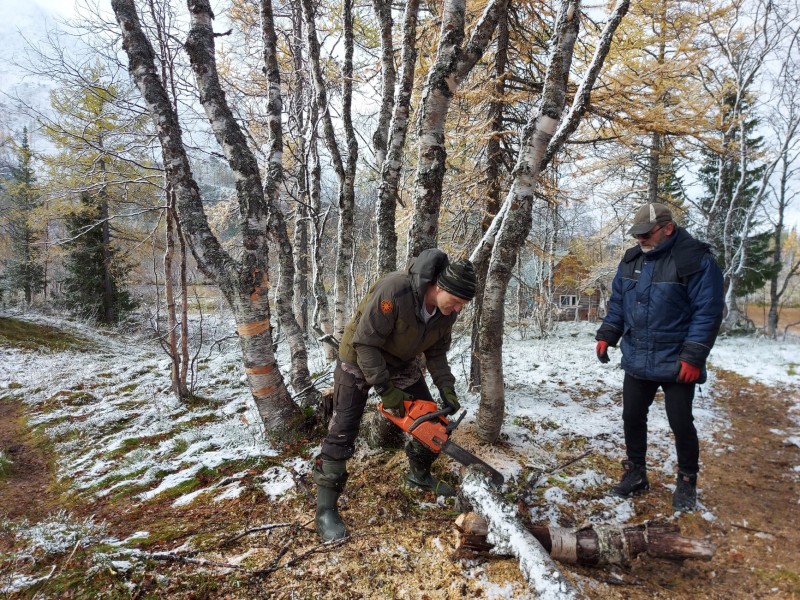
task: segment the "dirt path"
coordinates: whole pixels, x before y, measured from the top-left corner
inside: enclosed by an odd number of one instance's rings
[[[5,457],[11,461],[8,474],[0,479],[0,515],[12,519],[26,518],[31,521],[37,521],[49,513],[57,504],[57,500],[50,491],[54,478],[52,466],[49,462],[47,454],[33,438],[26,426],[23,404],[14,398],[0,397],[0,449]]]
[[[615,582],[596,598],[760,598],[789,599],[800,598],[800,475],[792,469],[800,463],[800,448],[785,443],[786,433],[793,425],[787,416],[788,395],[799,391],[785,391],[753,383],[732,373],[718,373],[718,384],[725,391],[719,396],[729,414],[731,427],[714,432],[714,448],[701,440],[702,465],[699,482],[700,502],[716,517],[711,521],[700,512],[680,516],[678,522],[685,536],[707,539],[718,546],[714,557],[710,562],[687,561],[683,564],[643,558],[628,571],[609,569]],[[636,500],[637,520],[655,519],[669,511],[670,492],[662,485],[654,485],[650,493]],[[602,573],[584,570],[583,575],[602,580]]]

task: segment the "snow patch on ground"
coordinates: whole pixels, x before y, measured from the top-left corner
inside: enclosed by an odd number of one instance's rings
[[[199,363],[195,393],[207,400],[194,407],[177,401],[169,389],[169,363],[151,340],[129,334],[100,333],[79,323],[37,316],[41,323],[76,331],[97,345],[80,353],[0,349],[0,390],[29,404],[36,412],[29,422],[53,439],[59,459],[59,476],[78,490],[101,496],[126,488],[136,489],[136,501],[145,502],[184,485],[189,491],[176,497],[174,506],[185,506],[203,497],[220,503],[239,497],[244,470],[210,486],[192,489],[199,472],[278,456],[262,434],[261,420],[243,380],[240,351],[235,343],[220,348]],[[598,457],[616,462],[624,457],[621,398],[622,378],[618,349],[610,349],[611,362],[603,366],[594,354],[596,323],[559,323],[551,334],[541,339],[522,336],[521,330],[510,330],[504,342],[505,417],[498,445],[468,448],[503,473],[507,481],[529,486],[531,519],[556,526],[576,515],[592,523],[623,524],[635,518],[632,501],[607,496],[604,491],[614,483],[588,462]],[[763,384],[785,388],[789,410],[799,429],[779,432],[787,444],[800,445],[800,353],[798,344],[764,339],[720,337],[710,356],[709,382],[697,388],[694,412],[703,454],[729,452],[729,446],[711,444],[712,433],[728,427],[724,398],[718,398],[714,368],[733,371]],[[19,529],[29,548],[60,552],[102,537],[102,526],[91,522],[77,523],[62,513],[35,527]],[[675,449],[662,401],[657,397],[649,417],[649,463],[668,480],[676,470]],[[272,501],[294,492],[296,478],[307,476],[318,446],[281,464],[270,464],[256,480]],[[450,354],[461,404],[469,413],[452,438],[455,443],[473,427],[480,397],[466,388],[469,340],[460,336]],[[312,372],[331,371],[318,348],[309,348]],[[506,589],[487,585],[487,597],[506,598]],[[290,362],[283,346],[278,359],[284,370]],[[702,518],[714,520],[713,509],[705,506]],[[221,322],[214,327],[233,332],[233,324]],[[575,458],[567,475],[562,466]],[[356,455],[368,452],[360,442]],[[800,472],[799,465],[790,467],[793,473]]]

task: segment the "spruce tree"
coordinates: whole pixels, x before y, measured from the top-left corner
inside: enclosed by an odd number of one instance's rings
[[[752,215],[747,223],[748,212],[757,196],[760,183],[766,168],[762,163],[746,170],[743,187],[736,206],[731,206],[734,199],[735,189],[741,173],[739,161],[727,161],[728,166],[720,180],[719,173],[720,155],[705,151],[703,164],[699,173],[699,180],[707,192],[701,199],[701,206],[712,220],[708,242],[712,244],[718,261],[724,273],[728,272],[732,265],[726,264],[723,241],[726,212],[732,211],[733,224],[732,228],[734,245],[744,244],[747,250],[744,273],[738,278],[735,293],[736,297],[742,297],[759,289],[773,276],[774,268],[771,262],[771,254],[769,250],[769,232],[759,233],[759,221]],[[763,138],[755,133],[759,126],[758,120],[754,118],[746,120],[744,128],[745,141],[749,156],[757,156],[763,144]],[[721,181],[722,196],[721,209],[712,214],[711,207]],[[746,237],[742,240],[742,232],[748,232]],[[734,102],[731,96],[729,103]]]
[[[81,196],[81,210],[67,217],[66,224],[71,238],[67,245],[69,250],[65,263],[66,274],[62,280],[57,303],[74,314],[104,323],[120,322],[130,311],[136,308],[136,303],[124,287],[124,283],[129,267],[121,260],[113,246],[105,249],[100,208],[87,193]]]
[[[22,133],[20,143],[14,150],[18,165],[10,167],[10,176],[5,182],[5,198],[8,205],[6,226],[8,231],[11,254],[10,258],[3,261],[4,271],[0,280],[4,289],[12,293],[22,292],[25,304],[30,306],[34,294],[41,292],[45,286],[45,271],[42,261],[42,250],[37,244],[41,235],[34,227],[34,212],[39,203],[39,196],[36,186],[36,178],[33,166],[33,153],[28,142],[28,132],[26,127]]]

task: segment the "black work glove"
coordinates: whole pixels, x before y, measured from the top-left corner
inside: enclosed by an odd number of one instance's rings
[[[390,383],[390,384],[379,393],[384,409],[388,410],[397,416],[401,417],[405,415],[405,410],[404,401],[412,399],[412,396],[406,392],[396,387]]]
[[[440,393],[441,399],[445,407],[449,407],[452,411],[451,414],[453,414],[460,410],[461,406],[454,388],[450,387],[440,388]]]

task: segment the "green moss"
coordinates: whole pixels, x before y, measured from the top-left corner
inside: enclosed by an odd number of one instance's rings
[[[0,481],[6,477],[10,474],[13,463],[3,452],[4,451],[0,450]]]
[[[172,452],[177,455],[181,454],[186,451],[189,446],[189,442],[184,438],[179,438],[174,441],[173,445]]]
[[[47,409],[60,407],[65,405],[70,406],[79,406],[96,402],[96,397],[79,386],[75,389],[67,390],[60,390],[46,400],[41,408],[46,411]]]
[[[129,393],[134,391],[138,388],[138,384],[132,383],[122,387],[118,390],[121,394],[125,393]]]
[[[87,340],[58,329],[11,318],[0,317],[0,344],[17,348],[35,350],[44,348],[55,351],[72,350],[86,350],[92,347],[91,343]]]
[[[768,570],[758,569],[756,571],[760,577],[774,585],[779,584],[787,587],[784,591],[791,592],[793,596],[800,592],[800,572],[783,567]]]

